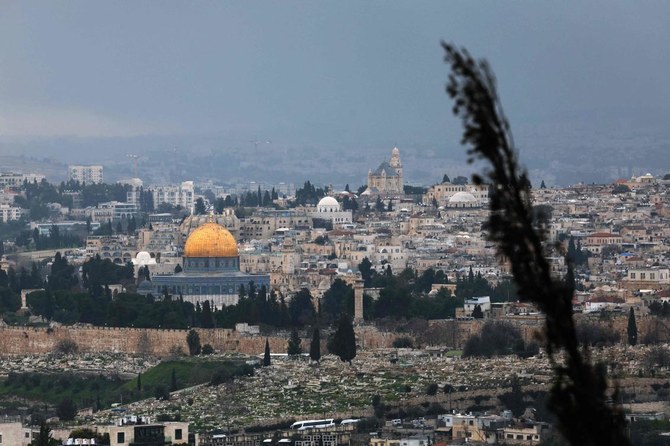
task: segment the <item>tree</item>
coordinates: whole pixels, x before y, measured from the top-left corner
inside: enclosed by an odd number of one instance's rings
[[[137,388],[138,392],[140,392],[142,391],[141,374],[142,373],[138,373],[137,380]]]
[[[353,288],[341,279],[335,279],[328,290],[322,296],[320,306],[320,315],[323,321],[329,324],[335,322],[341,312],[345,312],[352,313],[354,308],[354,293]]]
[[[76,417],[77,413],[77,408],[74,402],[69,398],[65,398],[59,402],[56,408],[56,413],[58,417],[62,420],[67,421],[72,420]]]
[[[450,181],[450,179],[447,174],[444,174],[443,176],[442,183],[449,183]]]
[[[200,338],[198,333],[192,329],[187,333],[187,343],[190,355],[193,356],[200,354],[201,350]]]
[[[307,289],[303,288],[293,296],[288,306],[288,311],[291,323],[293,326],[302,327],[313,319],[315,315],[315,311],[311,295]]]
[[[174,273],[176,274],[182,272],[183,270],[183,269],[180,264],[177,264],[174,269]]]
[[[318,325],[314,327],[312,338],[310,345],[310,360],[318,362],[321,356],[320,345],[320,333]]]
[[[266,367],[271,365],[271,361],[270,350],[269,341],[267,337],[266,339],[265,351],[264,353],[263,366]]]
[[[546,189],[546,186],[544,180],[541,181],[540,189]]]
[[[613,188],[611,193],[614,195],[623,194],[631,192],[630,188],[627,185],[623,184],[618,184]]]
[[[476,304],[474,308],[472,313],[472,317],[476,319],[482,319],[484,318],[484,314],[480,305]]]
[[[297,329],[293,327],[290,337],[288,341],[287,350],[287,354],[294,357],[302,354],[301,340],[298,333]]]
[[[361,276],[364,282],[364,287],[369,287],[371,284],[373,274],[371,261],[366,257],[358,264],[358,269],[361,273]]]
[[[509,123],[503,112],[496,89],[496,79],[485,60],[476,61],[468,52],[444,42],[445,58],[451,69],[446,91],[454,101],[453,112],[461,118],[464,128],[462,142],[469,145],[470,161],[476,158],[488,160],[491,168],[486,172],[491,184],[491,211],[488,224],[489,238],[497,244],[500,252],[510,260],[515,281],[519,288],[519,296],[522,301],[534,302],[545,315],[545,347],[556,378],[550,392],[549,407],[557,417],[557,427],[572,445],[630,445],[625,420],[620,406],[608,404],[607,381],[603,368],[595,365],[580,349],[572,313],[572,301],[574,290],[561,281],[553,278],[550,265],[544,254],[545,234],[534,229],[528,173],[519,166]],[[472,180],[478,185],[484,182],[477,174]],[[560,360],[554,355],[561,352]]]
[[[31,446],[58,446],[59,442],[51,436],[51,430],[45,420],[40,423],[40,430],[38,435],[31,441]]]
[[[379,212],[382,212],[386,209],[385,208],[384,204],[380,196],[378,195],[376,199],[375,206],[375,210]]]
[[[205,300],[202,307],[201,324],[202,328],[214,328],[214,322],[211,308],[209,300]]]
[[[202,350],[202,354],[205,355],[211,355],[214,353],[214,349],[211,344],[207,343],[208,344],[203,345]]]
[[[463,176],[458,176],[453,179],[452,184],[457,185],[464,185],[468,184],[468,178]]]
[[[438,388],[438,384],[433,382],[434,383],[430,383],[426,388],[426,395],[430,396],[434,396],[437,394]]]
[[[356,341],[352,321],[348,314],[342,312],[337,324],[337,329],[333,338],[333,353],[337,355],[343,362],[348,361],[351,365],[351,361],[356,357]]]
[[[631,306],[629,314],[627,330],[628,340],[629,345],[633,346],[637,345],[638,335],[635,316],[633,308]]]
[[[197,215],[205,215],[206,213],[206,207],[204,203],[204,201],[202,197],[200,197],[196,200],[194,208],[194,213]]]
[[[176,372],[175,368],[172,368],[171,377],[171,382],[170,391],[173,392],[177,390],[178,388],[177,380],[176,376]]]
[[[526,405],[523,400],[523,392],[518,378],[514,375],[511,382],[511,391],[500,395],[498,398],[506,409],[511,410],[513,415],[516,417],[520,417],[526,409]]]

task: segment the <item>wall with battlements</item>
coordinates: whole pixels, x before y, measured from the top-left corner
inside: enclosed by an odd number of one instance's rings
[[[163,357],[171,355],[175,349],[180,349],[184,352],[189,352],[186,340],[188,330],[170,330],[127,328],[85,327],[63,327],[50,328],[8,327],[0,327],[0,356],[34,354],[43,354],[55,351],[60,342],[70,340],[76,343],[80,352],[110,352],[154,355]],[[232,329],[198,329],[201,345],[209,344],[218,352],[233,352],[254,355],[264,354],[266,336],[242,334]],[[391,333],[381,333],[370,327],[356,327],[359,344],[362,348],[389,348],[396,336]],[[286,353],[288,336],[267,336],[272,353]],[[309,350],[309,339],[303,339],[302,344],[304,352]],[[321,351],[326,351],[324,342]]]
[[[50,328],[8,327],[0,327],[0,356],[35,354],[43,354],[55,351],[61,341],[70,340],[76,343],[80,352],[111,352],[154,355],[162,357],[170,356],[176,348],[188,353],[186,339],[188,330],[170,330],[127,328],[85,327],[58,327]],[[266,336],[243,334],[232,329],[197,329],[201,344],[209,344],[218,352],[231,352],[262,356],[265,346]],[[480,332],[484,320],[463,321],[431,321],[430,326],[439,326],[435,342],[425,341],[423,345],[445,345],[462,347],[470,336]],[[389,348],[397,337],[408,333],[381,332],[374,327],[362,325],[355,328],[358,344],[363,349]],[[536,339],[544,324],[543,317],[530,318],[511,318],[507,320],[518,328],[527,342]],[[657,333],[662,340],[670,340],[670,327],[659,326],[659,319],[648,316],[637,316],[637,324],[640,341],[649,332]],[[577,319],[586,319],[620,333],[622,342],[626,342],[627,314],[603,320],[578,314]],[[272,353],[286,353],[288,333],[267,337]],[[303,351],[308,351],[310,339],[302,339]],[[324,340],[321,351],[326,352]]]

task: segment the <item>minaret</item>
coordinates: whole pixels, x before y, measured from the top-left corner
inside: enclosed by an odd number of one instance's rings
[[[354,309],[354,322],[358,323],[362,323],[364,319],[364,284],[363,280],[356,280],[354,287],[355,308]]]

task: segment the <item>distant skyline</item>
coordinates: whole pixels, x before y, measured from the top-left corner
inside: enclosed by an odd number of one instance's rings
[[[521,149],[529,147],[531,157],[542,159],[547,148],[568,144],[574,135],[606,149],[612,138],[636,137],[631,149],[640,144],[668,143],[670,40],[670,3],[659,1],[535,2],[355,1],[333,2],[290,1],[278,2],[98,2],[78,1],[58,2],[4,1],[0,7],[0,154],[16,151],[15,141],[61,140],[60,150],[67,150],[67,138],[175,138],[182,142],[204,136],[218,140],[221,147],[243,147],[255,139],[273,140],[273,147],[312,146],[319,150],[368,147],[435,148],[448,157],[465,158],[460,142],[460,123],[451,115],[451,104],[443,89],[448,75],[439,41],[444,40],[466,47],[475,57],[488,59],[497,75],[501,97]]]

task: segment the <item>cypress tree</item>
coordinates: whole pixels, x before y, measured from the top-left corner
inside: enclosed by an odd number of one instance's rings
[[[137,380],[137,389],[140,393],[142,389],[141,377],[141,373],[138,373]]]
[[[297,356],[302,354],[301,340],[298,333],[297,329],[293,327],[290,337],[288,341],[287,352],[289,356]]]
[[[351,362],[356,355],[356,344],[355,335],[351,319],[347,313],[341,313],[333,340],[334,352],[343,362],[348,361],[351,365]]]
[[[270,349],[269,342],[268,338],[266,338],[265,352],[264,354],[263,365],[264,367],[272,365],[271,364]]]
[[[321,356],[320,347],[320,337],[319,326],[314,326],[313,334],[310,346],[310,359],[314,361],[319,361]]]
[[[214,323],[213,316],[209,300],[205,300],[202,307],[201,324],[202,328],[214,328]]]
[[[476,304],[474,308],[472,313],[472,317],[476,319],[480,319],[484,318],[484,314],[480,305]]]
[[[171,391],[173,392],[177,390],[177,383],[176,372],[175,368],[172,369],[171,380]]]
[[[636,323],[634,311],[632,307],[630,309],[627,329],[628,341],[629,345],[634,346],[637,344],[637,340],[638,336]]]

